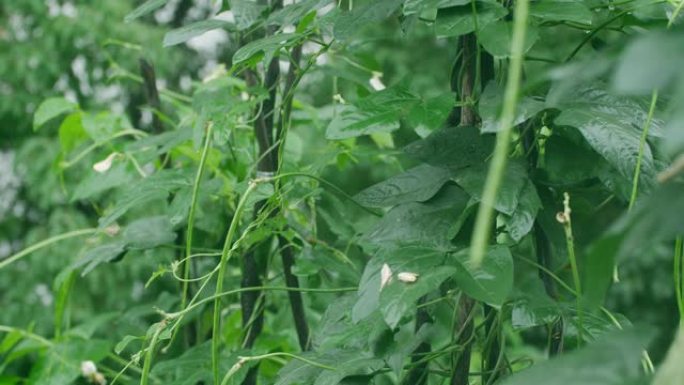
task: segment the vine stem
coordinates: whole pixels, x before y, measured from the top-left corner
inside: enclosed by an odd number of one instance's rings
[[[192,253],[193,234],[196,209],[198,200],[200,185],[204,172],[212,137],[213,124],[210,120],[207,125],[205,134],[206,136],[192,192],[191,203],[188,216],[188,221],[186,233],[186,249],[185,251],[186,259],[183,265],[183,279],[181,303],[181,309],[186,308],[189,286],[190,264],[190,260]]]
[[[147,350],[142,370],[140,385],[147,385],[153,357],[154,352],[159,336],[163,330],[165,326],[165,321],[161,321],[160,323],[156,324],[156,329],[153,335]]]
[[[645,150],[647,143],[647,139],[650,127],[653,117],[658,98],[658,90],[653,90],[649,109],[646,121],[645,121],[640,140],[639,149],[637,157],[632,186],[632,190],[628,207],[628,210],[631,210],[636,202],[636,200],[638,193],[638,188],[641,170],[641,166]]]
[[[684,257],[683,242],[682,237],[677,237],[675,241],[674,264],[674,268],[673,268],[676,299],[680,317],[680,323],[684,323],[684,288],[682,280],[682,258]]]
[[[284,352],[275,352],[257,356],[239,357],[238,361],[226,374],[221,382],[221,385],[227,385],[230,378],[249,361],[259,361],[265,359],[272,359],[276,357],[286,357],[301,361],[315,367],[321,368],[327,370],[336,370],[336,368],[293,354]]]
[[[473,235],[471,241],[470,261],[475,266],[479,266],[484,258],[491,231],[491,225],[493,218],[493,205],[500,187],[507,162],[508,154],[522,74],[522,66],[524,51],[524,43],[527,24],[529,0],[518,0],[515,5],[513,33],[511,47],[511,59],[499,128],[494,153],[487,176],[481,201],[478,210]]]
[[[248,198],[256,187],[259,181],[253,179],[249,184],[247,189],[241,198],[237,206],[226,236],[219,265],[215,294],[220,294],[223,289],[223,281],[225,276],[225,272],[228,260],[232,254],[232,240],[237,230],[241,216]],[[212,368],[214,380],[214,384],[220,384],[219,361],[219,354],[221,330],[220,326],[221,320],[220,314],[221,310],[220,297],[216,297],[214,301],[214,305],[212,343]]]
[[[572,272],[573,280],[576,293],[576,305],[578,317],[578,323],[577,344],[579,348],[583,340],[583,317],[581,301],[582,293],[578,267],[574,244],[574,238],[572,228],[570,202],[570,196],[566,191],[564,194],[564,211],[557,213],[557,221],[563,225],[566,241],[567,250]]]
[[[19,252],[0,261],[0,270],[12,263],[36,251],[63,240],[96,233],[102,229],[96,228],[88,228],[84,229],[76,230],[51,237],[26,248]]]

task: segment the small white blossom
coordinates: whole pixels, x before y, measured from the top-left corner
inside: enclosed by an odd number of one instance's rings
[[[386,263],[382,265],[381,272],[381,284],[380,289],[381,289],[387,284],[391,281],[392,276],[392,272],[389,266]]]
[[[81,372],[83,376],[87,378],[91,378],[93,376],[97,373],[97,368],[94,362],[89,360],[81,362]]]
[[[409,283],[415,283],[419,275],[417,273],[409,272],[402,272],[398,273],[397,278],[402,282]]]
[[[109,170],[111,168],[114,158],[119,155],[118,154],[117,152],[113,152],[104,159],[102,161],[98,162],[93,165],[93,170],[99,173],[103,173]]]
[[[379,91],[383,90],[386,88],[381,79],[382,75],[382,73],[373,71],[371,79],[370,78],[369,82],[371,86],[374,90]]]

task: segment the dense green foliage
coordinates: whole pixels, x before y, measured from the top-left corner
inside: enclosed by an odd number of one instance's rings
[[[684,335],[673,337],[684,314],[684,216],[684,33],[681,0],[346,0],[102,1],[23,0],[0,5],[0,384],[316,384],[453,384],[675,384],[683,378]]]

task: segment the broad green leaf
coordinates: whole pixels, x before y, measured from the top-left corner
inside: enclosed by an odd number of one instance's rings
[[[273,56],[278,51],[283,48],[296,44],[303,35],[296,33],[281,33],[253,41],[243,46],[234,53],[232,60],[233,65],[237,65],[247,61],[257,55],[264,55],[267,57]]]
[[[540,363],[530,368],[514,374],[500,382],[503,385],[522,385],[535,384],[558,385],[620,385],[634,383],[642,377],[641,367],[639,363],[645,343],[647,342],[649,333],[638,332],[633,330],[623,332],[612,333],[589,345],[579,350],[567,353],[555,359]]]
[[[499,192],[494,201],[494,208],[500,212],[510,216],[514,214],[520,203],[522,193],[528,183],[527,171],[522,162],[509,162],[500,187]],[[476,200],[480,202],[487,175],[487,166],[479,166],[477,167],[469,167],[458,171],[453,174],[452,179],[470,195]],[[534,198],[531,197],[530,206],[536,206],[533,202]]]
[[[299,385],[303,384],[324,385],[337,385],[345,378],[351,376],[369,375],[384,368],[384,360],[376,358],[367,353],[355,351],[333,351],[322,353],[308,353],[304,354],[305,358],[330,366],[335,367],[336,371],[319,368],[298,360],[292,360],[279,371],[275,385]]]
[[[139,249],[148,249],[165,244],[172,244],[177,237],[169,220],[166,216],[156,216],[136,220],[127,225],[122,234],[123,238],[126,243],[128,248]]]
[[[612,165],[624,179],[631,180],[633,176],[639,150],[641,131],[647,118],[647,112],[644,106],[634,100],[626,98],[616,98],[599,89],[585,88],[576,91],[567,102],[560,105],[562,112],[555,120],[555,124],[571,126],[577,128],[592,148]],[[644,154],[641,164],[642,183],[647,186],[653,183],[655,172],[653,156],[648,143],[644,150]],[[661,123],[658,119],[654,119],[651,123],[652,134],[658,135],[662,132]]]
[[[482,93],[478,105],[479,112],[482,122],[480,130],[484,133],[499,132],[499,118],[502,106],[503,98],[503,90],[494,82],[489,82]],[[516,116],[513,124],[518,125],[533,117],[545,108],[545,103],[530,96],[524,96],[520,98],[516,107]]]
[[[574,135],[566,130],[556,129],[550,137],[546,140],[544,145],[543,168],[546,177],[550,183],[562,185],[565,184],[570,185],[585,181],[595,177],[599,174],[601,163],[604,162],[602,158],[588,146],[586,142],[578,133]]]
[[[620,57],[617,67],[612,77],[612,87],[618,91],[624,93],[648,95],[655,89],[665,89],[682,77],[681,70],[681,64],[684,60],[684,52],[680,49],[684,44],[684,37],[680,34],[651,33],[647,35],[638,37],[627,46]]]
[[[236,27],[241,31],[248,29],[258,22],[263,20],[264,11],[269,7],[264,3],[253,0],[231,0],[226,2],[230,4],[230,8],[235,18]]]
[[[194,385],[200,382],[209,383],[213,381],[211,369],[211,344],[207,341],[185,350],[181,355],[156,362],[152,370],[151,374],[157,377],[164,379],[164,384],[175,385]],[[238,360],[240,356],[250,356],[253,352],[242,349],[229,354],[225,351],[221,353],[220,366],[221,373],[226,373]],[[241,384],[247,372],[254,364],[254,362],[248,362],[229,380],[228,385],[235,385]]]
[[[99,219],[99,223],[100,227],[104,228],[115,222],[119,218],[129,211],[131,208],[150,203],[154,201],[163,201],[173,192],[181,188],[193,185],[187,172],[176,170],[161,170],[137,183],[133,184],[127,192],[118,200],[114,206],[105,211],[105,215]]]
[[[446,127],[432,133],[426,138],[412,143],[403,150],[412,157],[434,166],[441,167],[447,167],[453,170],[457,170],[471,166],[484,164],[493,149],[494,139],[493,135],[482,135],[476,127]]]
[[[165,34],[163,41],[163,46],[167,47],[179,44],[184,43],[192,38],[199,36],[209,31],[221,28],[228,29],[232,29],[233,25],[230,23],[222,20],[214,19],[209,19],[192,23],[170,31]]]
[[[68,113],[77,109],[78,105],[62,97],[48,98],[40,104],[34,114],[33,119],[33,128],[35,132],[37,130],[49,121],[61,115]]]
[[[110,343],[107,341],[92,339],[86,340],[70,339],[72,340],[57,343],[50,347],[46,355],[37,364],[33,366],[29,382],[34,384],[49,385],[66,385],[74,383],[81,374],[81,362],[89,360],[97,363],[108,355],[110,348]]]
[[[73,268],[76,269],[82,268],[81,276],[84,276],[101,264],[114,261],[122,258],[126,251],[126,244],[121,241],[113,241],[88,250],[82,257],[73,264]]]
[[[507,14],[507,10],[500,4],[494,1],[476,1],[477,9],[477,21],[476,23],[471,4],[445,8],[439,10],[435,24],[435,32],[438,37],[449,37],[460,36],[475,31],[475,26],[482,28],[488,24],[503,17]]]
[[[124,21],[125,23],[129,23],[138,18],[146,15],[160,8],[166,4],[169,0],[147,0],[142,4],[132,11],[125,16]]]
[[[511,325],[517,329],[524,329],[548,324],[560,316],[561,312],[559,305],[548,296],[545,291],[541,280],[536,275],[522,283],[516,292],[511,304]]]
[[[418,274],[416,281],[412,283],[402,282],[395,276],[390,283],[381,289],[379,302],[380,306],[380,310],[388,326],[393,329],[397,326],[403,317],[407,316],[410,312],[416,308],[417,302],[421,297],[439,288],[440,284],[456,273],[456,268],[449,266],[440,266],[429,269],[420,269],[421,272],[409,270],[409,271],[396,270],[401,268],[406,269],[411,266],[406,265],[400,267],[394,266],[393,272],[397,273],[408,272]],[[389,264],[391,269],[393,264]]]
[[[59,127],[59,137],[61,150],[64,154],[68,154],[81,142],[87,138],[87,135],[82,124],[80,112],[68,114]]]
[[[333,31],[335,38],[339,40],[344,40],[352,36],[371,23],[380,21],[385,19],[392,15],[400,6],[404,0],[375,0],[356,7],[351,11],[339,14],[335,20]]]
[[[511,50],[513,25],[512,21],[499,20],[488,24],[481,29],[478,35],[479,41],[486,50],[495,57],[500,58],[506,58],[511,56]],[[523,53],[529,51],[539,38],[539,32],[535,24],[528,23],[525,36],[525,42],[523,48]]]
[[[460,6],[470,4],[471,0],[406,0],[403,6],[403,11],[404,15],[419,14],[424,11],[434,9],[446,8],[456,6]]]
[[[352,321],[358,322],[370,316],[380,306],[381,282],[381,273],[382,265],[386,263],[389,265],[393,273],[406,272],[414,272],[419,274],[428,273],[437,267],[445,265],[446,253],[442,251],[433,249],[413,246],[408,246],[402,248],[390,250],[381,250],[367,263],[359,284],[358,299],[352,310]],[[394,276],[394,280],[399,279]],[[386,301],[387,297],[382,300]]]
[[[106,172],[102,173],[95,172],[91,170],[79,183],[72,194],[71,201],[83,200],[93,198],[106,191],[117,187],[126,185],[134,180],[134,174],[128,171],[126,165],[116,165]]]
[[[114,352],[118,355],[119,354],[132,342],[138,340],[142,340],[145,338],[138,336],[126,335],[121,341],[116,344],[114,348]]]
[[[291,25],[295,25],[310,12],[317,10],[331,3],[333,0],[305,0],[291,4],[290,4],[270,14],[267,21],[268,24],[273,24],[281,26]]]
[[[399,120],[414,106],[420,102],[420,98],[411,93],[404,85],[400,84],[371,94],[359,100],[352,105],[345,105],[332,120],[326,130],[326,138],[333,140],[343,139],[376,133],[384,133],[393,131],[399,128]]]
[[[360,203],[368,207],[388,207],[403,203],[416,202],[422,202],[427,200],[434,196],[449,179],[449,171],[446,169],[423,164],[391,178],[367,188],[354,197]]]
[[[509,215],[502,214],[503,219],[503,223],[509,235],[515,242],[519,241],[530,232],[534,224],[537,213],[542,207],[541,200],[537,194],[535,185],[532,181],[528,179],[525,184],[519,195],[518,204],[513,214]]]
[[[440,95],[422,100],[410,110],[406,118],[406,122],[417,134],[423,138],[428,136],[429,134],[443,126],[455,104],[455,96],[451,93],[446,93]]]
[[[338,140],[367,135],[374,133],[385,133],[394,131],[398,129],[400,125],[398,119],[397,112],[391,110],[380,113],[366,112],[354,106],[348,105],[339,110],[327,128],[326,133],[326,138],[330,140]]]
[[[593,15],[591,11],[584,2],[573,0],[543,0],[530,3],[529,16],[538,19],[543,22],[548,21],[566,21],[588,25],[592,24],[592,19]]]
[[[497,308],[501,307],[507,298],[511,291],[513,286],[513,263],[512,256],[508,248],[503,246],[490,246],[482,263],[478,268],[473,266],[468,256],[468,250],[464,250],[457,253],[452,256],[453,260],[457,267],[454,277],[460,289],[473,298],[486,303]]]
[[[460,188],[450,184],[444,188],[431,200],[422,203],[412,202],[399,205],[390,210],[386,215],[366,232],[362,240],[374,246],[393,247],[410,244],[417,244],[435,246],[445,246],[455,237],[468,214],[470,197]]]

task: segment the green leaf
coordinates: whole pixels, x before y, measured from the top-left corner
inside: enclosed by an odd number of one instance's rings
[[[324,353],[305,353],[303,356],[308,359],[330,366],[335,367],[336,370],[328,370],[312,366],[304,362],[297,360],[292,360],[279,371],[275,385],[299,385],[303,384],[324,385],[337,385],[345,378],[351,376],[369,375],[383,368],[384,366],[384,361],[373,357],[367,353],[355,351],[332,351]]]
[[[78,260],[73,264],[73,268],[76,269],[82,268],[81,276],[84,276],[101,264],[117,260],[125,255],[126,249],[126,243],[119,241],[114,241],[96,247],[89,250],[85,253],[83,257]]]
[[[124,240],[129,248],[140,249],[149,249],[161,245],[168,244],[172,244],[177,237],[169,220],[166,216],[156,216],[136,220],[127,225],[122,235]]]
[[[513,25],[512,21],[499,20],[488,24],[481,29],[478,35],[479,41],[486,50],[495,57],[500,58],[506,58],[511,56],[511,49]],[[523,53],[529,51],[539,38],[539,32],[535,24],[528,23],[525,38],[525,42],[523,48]]]
[[[379,303],[381,312],[387,325],[393,329],[398,325],[402,318],[409,314],[416,308],[417,302],[421,297],[433,291],[438,289],[442,282],[455,274],[456,268],[449,266],[440,266],[429,269],[420,268],[416,270],[406,270],[412,267],[408,265],[399,266],[390,264],[390,267],[394,273],[399,273],[406,272],[418,274],[416,282],[410,283],[402,282],[395,276],[385,287],[381,289]]]
[[[166,4],[169,0],[147,0],[142,4],[138,7],[129,13],[124,17],[124,22],[129,23],[138,18],[148,14],[160,8]]]
[[[494,202],[494,208],[500,212],[510,216],[514,214],[520,203],[521,196],[525,187],[529,182],[526,169],[522,162],[513,161],[508,164],[498,193]],[[466,168],[454,173],[452,179],[470,195],[476,200],[480,202],[486,179],[488,167],[484,166]]]
[[[492,152],[495,138],[491,135],[481,135],[477,127],[462,127],[446,127],[434,132],[426,138],[412,143],[403,150],[412,157],[434,166],[445,167],[456,170],[476,165],[482,165]]]
[[[481,95],[478,105],[478,109],[482,120],[481,128],[481,132],[486,133],[498,132],[500,128],[499,123],[500,112],[503,104],[503,90],[493,81],[488,83]],[[530,96],[521,96],[516,107],[516,116],[513,122],[514,125],[519,125],[534,116],[545,108],[545,103]]]
[[[258,55],[263,55],[267,57],[266,62],[269,62],[268,58],[281,49],[295,45],[303,35],[298,33],[283,33],[265,37],[251,42],[243,46],[234,53],[232,60],[233,65],[237,65],[241,63],[245,62]]]
[[[268,24],[283,26],[290,25],[295,25],[308,14],[321,8],[331,3],[333,0],[306,0],[290,4],[270,14],[267,21]]]
[[[377,133],[387,133],[397,130],[400,126],[396,111],[388,111],[381,113],[364,112],[356,107],[348,105],[342,108],[332,120],[326,130],[326,139],[333,140],[339,140]]]
[[[400,6],[404,0],[375,0],[356,7],[351,11],[339,14],[335,20],[333,31],[335,38],[339,40],[344,40],[352,36],[374,22],[383,20],[391,16]]]
[[[131,209],[138,206],[156,201],[164,201],[173,192],[185,187],[193,186],[190,177],[187,173],[179,170],[161,170],[152,175],[145,178],[139,182],[132,185],[128,191],[117,201],[115,205],[106,211],[104,216],[99,219],[99,225],[103,228],[109,226]]]
[[[633,329],[625,332],[611,333],[582,349],[564,354],[558,358],[534,365],[533,367],[514,374],[500,382],[501,385],[522,385],[535,384],[558,385],[620,385],[633,383],[642,377],[640,361],[643,349],[650,333],[638,332]]]
[[[144,340],[144,337],[128,335],[127,335],[119,342],[118,342],[114,348],[114,352],[118,355],[132,342],[136,340]]]
[[[61,115],[68,113],[77,109],[78,105],[62,97],[48,98],[40,104],[34,114],[33,121],[33,128],[35,132],[37,130],[49,121]]]
[[[561,315],[561,310],[558,304],[547,295],[544,289],[542,282],[537,275],[526,280],[519,288],[512,301],[511,308],[511,325],[516,329],[524,329],[548,324]]]
[[[403,15],[419,14],[425,11],[435,9],[446,8],[456,6],[460,6],[470,4],[471,0],[406,0],[403,6]]]
[[[388,207],[403,203],[416,202],[423,202],[433,197],[449,179],[450,172],[446,169],[423,164],[391,178],[367,188],[354,197],[360,203],[368,207]]]
[[[450,184],[444,188],[432,199],[424,203],[412,202],[399,205],[390,210],[386,215],[366,232],[362,240],[368,242],[374,246],[393,247],[410,244],[417,244],[435,246],[446,246],[457,234],[463,222],[469,213],[469,196],[460,188]]]
[[[92,198],[106,191],[117,187],[126,185],[134,180],[134,174],[128,171],[125,165],[116,165],[106,172],[102,173],[91,171],[79,182],[74,191],[71,198],[72,202],[80,200],[84,200]]]
[[[530,232],[534,224],[537,213],[542,207],[541,201],[536,191],[536,187],[532,181],[528,179],[525,184],[519,195],[518,204],[513,214],[509,215],[502,214],[503,222],[509,235],[515,242],[519,241]]]
[[[444,8],[439,10],[435,24],[435,32],[438,37],[451,37],[460,36],[475,31],[475,19],[470,2],[466,5]],[[480,29],[488,24],[505,16],[508,12],[502,5],[494,1],[476,1],[477,9],[477,24]]]
[[[453,255],[453,260],[456,264],[457,268],[454,277],[459,287],[467,294],[475,299],[486,303],[497,308],[501,307],[507,298],[513,287],[513,263],[512,256],[508,248],[503,246],[498,245],[496,246],[490,246],[482,263],[479,267],[474,267],[471,262],[468,256],[468,250],[463,250]]]
[[[192,23],[170,31],[165,34],[163,41],[163,46],[167,47],[183,43],[190,39],[201,35],[209,31],[221,28],[232,30],[234,26],[230,23],[222,20],[214,19],[209,19]]]
[[[680,34],[651,33],[644,36],[640,36],[633,41],[624,49],[612,78],[612,87],[618,91],[624,93],[648,95],[655,89],[665,89],[682,77],[681,72],[681,64],[684,60],[684,53],[681,49],[684,44],[684,37]]]
[[[367,263],[359,284],[358,298],[352,310],[352,321],[358,322],[368,317],[380,307],[381,283],[381,273],[382,265],[387,263],[395,274],[401,272],[412,272],[420,274],[427,274],[435,268],[444,265],[447,253],[436,249],[413,246],[409,246],[390,250],[381,250]],[[387,303],[388,298],[384,296],[383,301]]]
[[[399,120],[414,106],[421,100],[409,91],[405,86],[400,84],[381,91],[375,92],[351,105],[344,106],[332,120],[326,130],[326,139],[337,140],[375,133],[384,133],[393,131],[399,128]]]
[[[68,114],[59,127],[59,134],[60,146],[63,154],[69,154],[77,145],[88,137],[83,127],[80,112]]]
[[[88,360],[97,363],[107,356],[110,349],[110,343],[107,341],[92,339],[86,340],[71,339],[71,340],[54,344],[48,351],[48,352],[32,369],[29,383],[45,385],[66,385],[74,383],[81,374],[80,363]]]
[[[422,100],[410,110],[406,118],[407,124],[412,127],[417,134],[423,138],[427,136],[434,131],[444,126],[444,123],[447,119],[455,103],[455,96],[451,93],[445,93],[440,95]]]
[[[576,127],[592,148],[612,165],[624,179],[632,180],[639,150],[641,131],[647,118],[647,112],[645,107],[634,100],[626,98],[616,98],[599,89],[591,88],[583,88],[570,95],[568,102],[559,104],[562,112],[555,120],[555,124]],[[648,143],[645,148],[641,165],[643,183],[652,185],[655,174],[654,159]],[[657,135],[662,132],[661,123],[658,119],[653,119],[651,126],[652,134]]]
[[[591,149],[578,132],[574,135],[566,130],[559,129],[555,129],[552,135],[545,141],[544,145],[543,170],[550,183],[562,185],[565,184],[570,185],[585,181],[595,177],[599,174],[602,162],[605,162],[598,154]]]
[[[529,16],[544,21],[567,21],[587,25],[591,25],[593,15],[591,11],[584,2],[573,0],[542,0],[531,3],[529,11]]]

